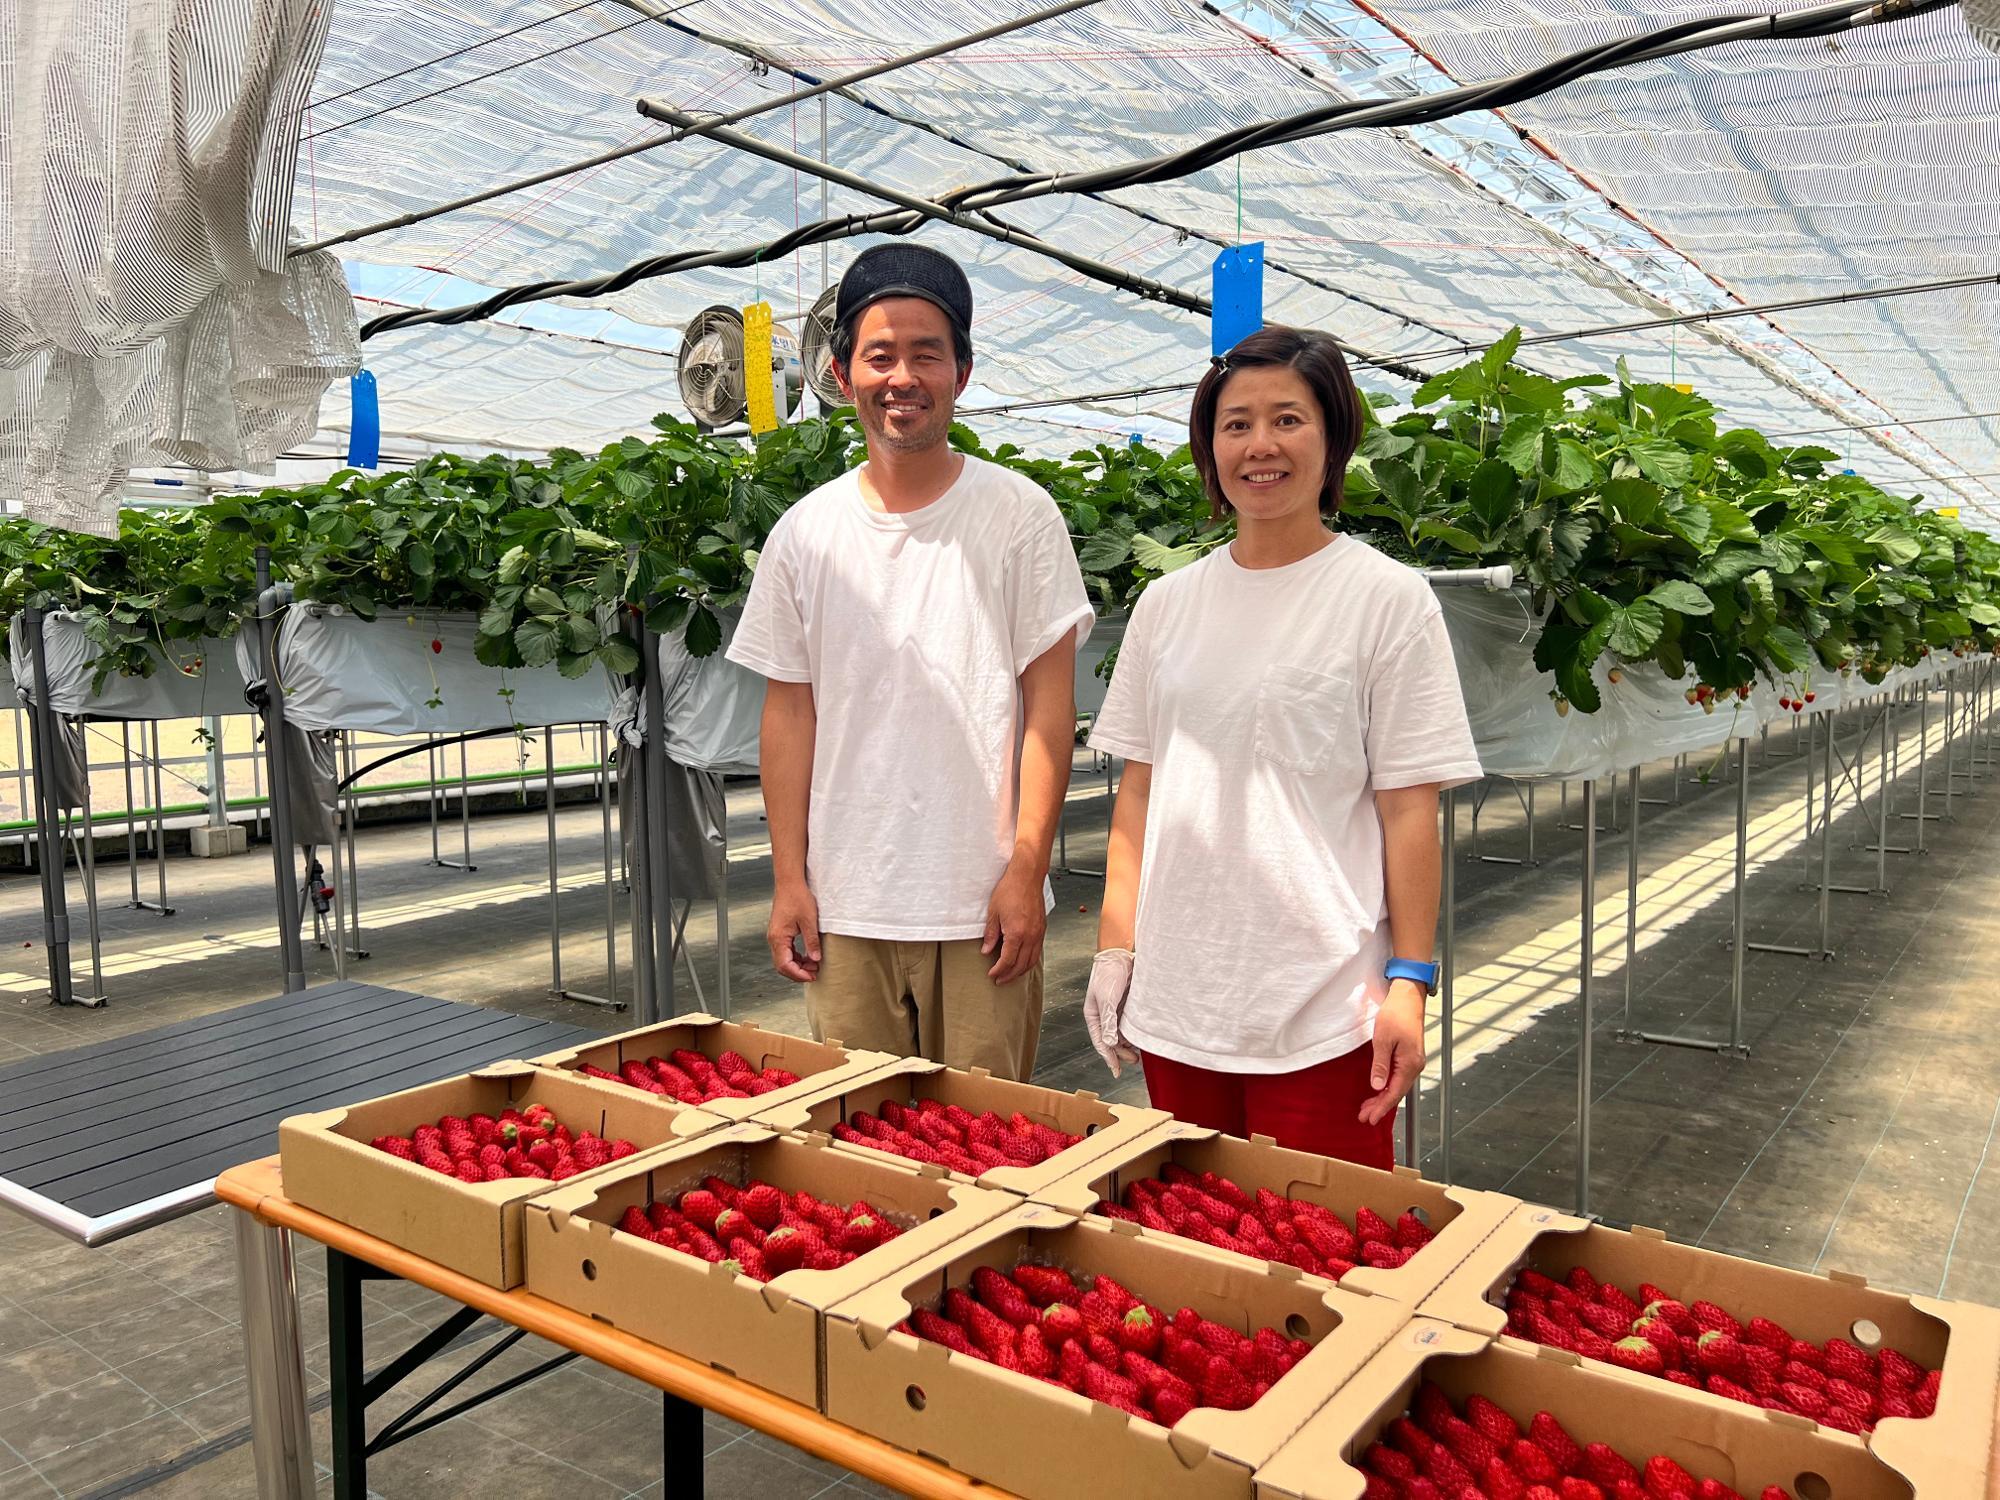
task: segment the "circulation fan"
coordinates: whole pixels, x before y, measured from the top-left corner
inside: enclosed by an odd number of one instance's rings
[[[850,404],[841,391],[834,373],[831,347],[838,287],[836,283],[826,288],[806,315],[802,332],[803,359],[805,379],[817,398],[822,412],[830,411]]]
[[[680,397],[697,426],[711,431],[744,419],[747,409],[744,357],[745,334],[742,314],[734,308],[718,304],[701,310],[685,328],[676,366]],[[787,328],[773,327],[771,349],[774,407],[781,422],[796,414],[803,398],[803,373],[798,340]]]

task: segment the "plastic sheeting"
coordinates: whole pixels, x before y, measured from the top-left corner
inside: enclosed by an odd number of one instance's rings
[[[161,664],[148,678],[111,673],[99,689],[92,689],[93,663],[98,648],[85,635],[81,622],[65,611],[44,616],[43,641],[51,704],[58,714],[133,721],[162,720],[249,713],[236,651],[230,642],[208,640],[173,643],[173,655],[188,671]],[[21,703],[32,703],[34,678],[24,616],[16,615],[11,623],[8,652],[10,669]]]
[[[609,706],[608,676],[598,668],[575,680],[562,677],[555,667],[507,670],[486,667],[475,660],[476,616],[456,613],[385,614],[373,622],[310,603],[293,603],[281,615],[277,648],[277,674],[284,687],[286,720],[307,729],[365,731],[394,735],[452,734],[542,725],[604,722]],[[236,665],[249,681],[259,678],[256,633],[246,630],[236,638]]]
[[[313,432],[326,385],[358,366],[355,311],[338,262],[326,253],[286,261],[302,104],[320,60],[331,8],[315,0],[240,0],[217,6],[178,0],[120,0],[96,5],[0,0],[0,137],[6,148],[0,182],[0,487],[36,520],[111,536],[125,472],[152,453],[207,469],[260,467]]]
[[[740,620],[740,610],[722,614],[722,644],[704,659],[691,656],[677,632],[660,637],[659,668],[664,688],[665,753],[674,762],[693,769],[721,773],[755,774],[758,770],[758,750],[764,678],[726,659],[725,653]],[[621,687],[612,701],[608,723],[620,744],[636,747],[643,744],[640,696],[635,688]]]
[[[666,764],[663,791],[666,804],[666,824],[672,899],[677,903],[714,900],[723,888],[723,870],[727,852],[725,788],[721,774],[677,764],[670,759]],[[617,779],[618,816],[626,868],[637,865],[639,825],[634,797],[639,752],[624,745],[616,752],[620,773]],[[634,774],[624,774],[629,765]]]
[[[1651,662],[1621,667],[1621,682],[1609,683],[1610,657],[1600,659],[1595,674],[1603,701],[1598,712],[1558,714],[1550,697],[1556,680],[1533,666],[1534,642],[1540,631],[1524,591],[1495,594],[1456,589],[1439,593],[1481,766],[1486,774],[1520,779],[1575,780],[1596,778],[1683,754],[1717,749],[1768,724],[1794,718],[1777,700],[1793,694],[1759,681],[1748,700],[1729,699],[1710,713],[1684,699],[1693,679],[1669,680]],[[1947,653],[1936,653],[1915,669],[1900,669],[1875,686],[1856,674],[1842,675],[1817,665],[1798,686],[1815,694],[1807,713],[1829,713],[1906,685],[1920,685],[1963,663]]]

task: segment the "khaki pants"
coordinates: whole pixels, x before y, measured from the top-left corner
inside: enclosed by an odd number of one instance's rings
[[[822,933],[819,977],[805,987],[808,1016],[815,1039],[836,1039],[846,1046],[928,1058],[959,1069],[979,1067],[1006,1079],[1026,1080],[1033,1071],[1043,1004],[1043,971],[1040,963],[1012,984],[997,985],[987,976],[995,957],[980,953],[980,939],[910,942]]]

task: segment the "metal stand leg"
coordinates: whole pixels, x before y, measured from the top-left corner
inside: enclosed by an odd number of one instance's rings
[[[22,629],[26,632],[31,661],[34,697],[29,709],[29,731],[34,752],[33,795],[37,870],[42,884],[44,946],[47,953],[51,1004],[67,1005],[75,1002],[71,965],[71,948],[61,814],[54,770],[60,729],[50,703],[44,643],[43,612],[32,606],[24,612]],[[17,750],[20,726],[16,715]]]
[[[101,929],[94,857],[95,827],[90,784],[87,774],[84,786],[84,802],[78,861],[83,877],[92,973],[92,991],[88,997],[76,997],[85,1005],[103,1005],[107,999],[102,977]],[[72,838],[77,837],[72,822]]]
[[[158,720],[148,721],[148,735],[151,745],[151,762],[152,804],[151,827],[155,859],[157,900],[153,908],[162,916],[173,916],[174,908],[167,904],[167,864],[166,860],[163,767]]]
[[[1439,1088],[1440,1110],[1440,1179],[1447,1183],[1453,1181],[1452,1148],[1454,1133],[1453,1100],[1453,1028],[1455,933],[1455,874],[1457,835],[1456,820],[1457,789],[1453,788],[1444,793],[1441,893],[1442,946],[1439,978],[1441,1043]]]
[[[1628,771],[1632,814],[1628,837],[1627,864],[1626,956],[1624,982],[1623,1025],[1614,1035],[1619,1041],[1636,1041],[1640,1038],[1632,1028],[1632,1007],[1635,989],[1639,869],[1640,805],[1640,769],[1635,766]]]
[[[359,801],[358,787],[350,786],[342,800],[341,818],[345,835],[345,852],[348,880],[345,890],[351,927],[350,951],[353,957],[364,959],[370,955],[363,946],[359,910],[357,846]],[[355,757],[351,735],[344,732],[341,737],[341,760],[343,782],[353,775]]]
[[[367,1437],[366,1426],[367,1398],[363,1349],[361,1264],[342,1252],[328,1248],[326,1276],[328,1307],[328,1374],[331,1385],[330,1430],[335,1500],[366,1500]]]
[[[1830,946],[1831,833],[1835,810],[1834,770],[1836,719],[1830,716],[1826,724],[1822,747],[1822,775],[1823,791],[1819,840],[1820,874],[1818,885],[1819,947],[1822,960],[1829,960],[1834,956]]]
[[[558,837],[556,814],[556,784],[553,749],[553,727],[544,731],[544,778],[549,894],[549,922],[552,973],[550,993],[557,997],[613,1009],[623,1008],[615,999],[569,990],[564,986],[562,975]],[[609,888],[609,845],[606,849],[607,872],[607,892]],[[615,987],[615,947],[612,956],[612,976]]]
[[[233,1216],[257,1493],[266,1500],[304,1500],[316,1492],[291,1249],[287,1232],[239,1211]]]
[[[614,842],[612,818],[613,796],[609,758],[609,737],[607,727],[601,724],[597,726],[598,782],[602,822],[603,863],[606,915],[607,1000],[617,1009],[625,1008],[618,997],[617,924],[617,887],[613,874]]]
[[[1590,1113],[1592,1101],[1594,928],[1596,884],[1596,780],[1587,778],[1583,787],[1582,829],[1584,834],[1580,903],[1579,1020],[1577,1096],[1576,1195],[1577,1215],[1590,1216]]]
[[[1750,1051],[1743,1042],[1744,975],[1743,970],[1746,936],[1747,833],[1749,786],[1749,740],[1747,736],[1736,740],[1736,776],[1737,798],[1732,927],[1731,1029],[1726,1042],[1659,1033],[1639,1032],[1636,1040],[1651,1044],[1710,1051],[1746,1058]]]
[[[729,937],[729,845],[726,798],[721,828],[722,846],[715,910],[719,991],[719,1013],[725,1021],[730,1020],[731,1000],[730,985],[731,979]]]
[[[705,1490],[703,1409],[681,1398],[662,1392],[664,1493],[668,1500],[702,1500]]]

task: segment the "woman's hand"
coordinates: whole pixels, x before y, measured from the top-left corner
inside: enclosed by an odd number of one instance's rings
[[[1365,1100],[1357,1116],[1362,1124],[1373,1126],[1388,1118],[1414,1085],[1425,1063],[1424,1005],[1425,989],[1409,979],[1393,979],[1375,1021],[1371,1086],[1377,1091]]]
[[[1130,949],[1104,949],[1095,956],[1084,1004],[1087,1032],[1093,1045],[1108,1066],[1114,1078],[1121,1075],[1121,1063],[1129,1065],[1139,1060],[1138,1054],[1124,1042],[1120,1028],[1122,1012],[1129,991],[1135,959]]]

